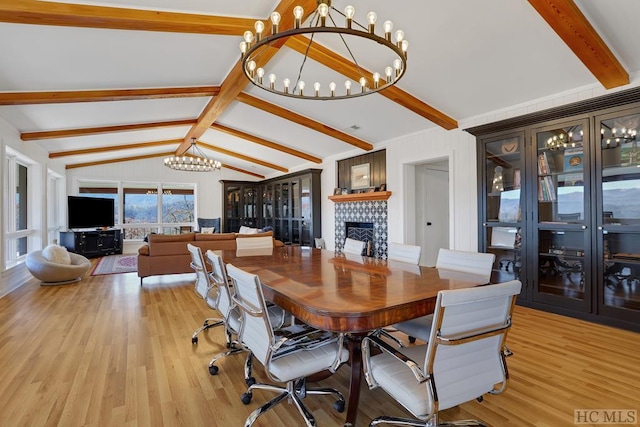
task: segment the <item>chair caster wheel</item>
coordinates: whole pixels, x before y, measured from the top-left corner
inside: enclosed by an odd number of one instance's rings
[[[246,378],[245,381],[246,385],[250,387],[256,383],[256,381],[254,377],[248,377],[250,378]]]
[[[479,396],[476,400],[479,402],[483,402],[483,396]]]
[[[198,342],[198,337],[192,337],[192,344],[197,344]]]
[[[212,365],[210,366],[209,367],[209,373],[212,375],[216,375],[218,373],[219,369],[217,366],[213,365]]]
[[[345,401],[343,400],[339,400],[335,402],[334,401],[333,408],[339,413],[343,413],[345,408]]]
[[[248,392],[244,393],[243,393],[241,397],[242,403],[246,405],[250,403],[252,399],[252,393]]]
[[[416,342],[416,338],[411,336],[408,337],[409,342],[413,344],[414,343]]]

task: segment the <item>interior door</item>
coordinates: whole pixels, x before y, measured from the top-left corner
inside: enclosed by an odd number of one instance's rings
[[[449,182],[448,159],[416,166],[416,243],[422,247],[420,264],[426,266],[435,266],[439,248],[449,248]]]

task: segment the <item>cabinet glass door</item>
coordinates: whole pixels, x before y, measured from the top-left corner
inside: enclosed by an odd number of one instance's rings
[[[599,231],[598,248],[600,262],[599,276],[598,305],[599,313],[634,322],[640,321],[640,150],[638,146],[637,131],[640,124],[640,113],[637,109],[626,114],[619,113],[601,117],[599,121],[600,133],[599,177],[597,222]]]
[[[484,215],[483,228],[483,235],[480,236],[485,252],[495,254],[496,258],[493,268],[491,279],[492,284],[520,278],[525,283],[522,270],[522,222],[523,202],[520,191],[522,182],[524,178],[524,163],[523,159],[524,141],[523,134],[519,133],[509,134],[483,140],[484,156],[485,156],[483,185],[485,194],[483,206]],[[526,293],[523,289],[522,296]]]
[[[226,218],[224,226],[225,228],[225,232],[237,232],[241,224],[241,209],[240,186],[228,186],[226,194]]]
[[[590,206],[590,189],[588,165],[589,153],[588,122],[587,119],[538,128],[532,132],[536,153],[531,166],[537,191],[532,194],[535,200],[537,218],[534,235],[537,239],[533,243],[537,255],[534,260],[536,271],[533,290],[533,300],[581,311],[591,311],[590,258],[591,254],[590,229],[591,212],[584,206]]]

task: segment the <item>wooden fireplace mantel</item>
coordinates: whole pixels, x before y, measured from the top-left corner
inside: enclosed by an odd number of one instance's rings
[[[378,191],[376,192],[372,192],[352,194],[340,195],[332,195],[328,197],[331,200],[336,203],[345,202],[374,201],[387,200],[392,195],[392,191]]]

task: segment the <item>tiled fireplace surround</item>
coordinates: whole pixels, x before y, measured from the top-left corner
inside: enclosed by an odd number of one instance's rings
[[[386,259],[387,255],[387,200],[368,200],[366,201],[354,201],[335,203],[335,210],[334,220],[335,228],[335,245],[336,251],[342,251],[344,245],[344,241],[347,236],[346,223],[350,222],[355,223],[373,223],[373,244],[371,256],[382,259]]]

